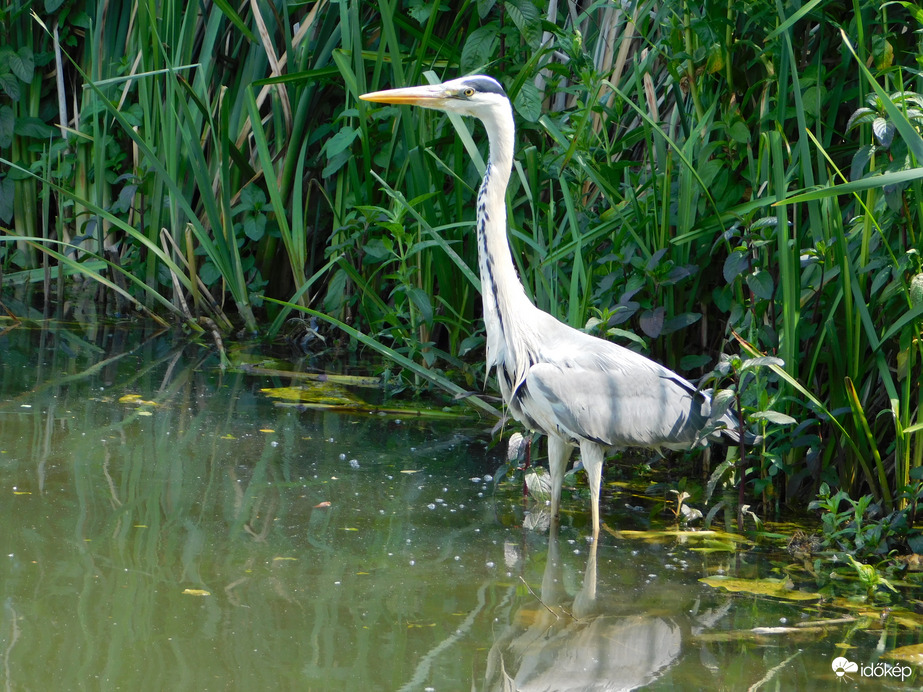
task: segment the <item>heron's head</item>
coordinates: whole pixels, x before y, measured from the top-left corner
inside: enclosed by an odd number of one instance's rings
[[[413,105],[483,118],[497,107],[509,103],[503,88],[495,79],[482,75],[468,76],[438,84],[380,91],[361,95],[361,99],[374,102],[405,105]]]

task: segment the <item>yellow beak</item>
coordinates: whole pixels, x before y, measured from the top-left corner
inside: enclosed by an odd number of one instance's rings
[[[367,101],[403,105],[414,105],[433,108],[440,108],[452,95],[441,85],[428,85],[414,87],[394,89],[374,92],[362,95],[358,98]]]

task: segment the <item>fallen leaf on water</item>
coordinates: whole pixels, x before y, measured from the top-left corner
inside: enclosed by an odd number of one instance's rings
[[[236,440],[237,438],[231,434],[229,433],[220,437],[220,439],[231,440]]]
[[[913,631],[919,631],[923,626],[923,614],[910,611],[904,611],[895,609],[890,612],[890,620],[901,626]]]
[[[684,544],[693,544],[692,550],[705,553],[718,552],[735,552],[750,541],[745,537],[711,529],[707,530],[667,529],[636,530],[612,529],[603,522],[602,528],[615,537],[621,539],[639,539],[649,543],[658,544],[677,541]]]
[[[819,634],[824,633],[825,629],[821,627],[809,628],[785,627],[758,627],[748,630],[728,630],[701,632],[696,636],[696,640],[702,642],[728,643],[735,642],[739,643],[745,641],[761,643],[766,643],[773,638],[785,637],[788,642],[816,642]]]
[[[380,378],[374,377],[357,376],[328,373],[308,373],[283,369],[287,364],[283,361],[276,361],[276,368],[268,367],[274,363],[262,358],[257,358],[249,355],[248,359],[253,361],[245,371],[251,373],[319,383],[336,383],[345,385],[375,388],[381,387],[382,383]]]
[[[261,392],[273,398],[309,406],[316,406],[321,408],[330,407],[338,407],[361,408],[367,405],[341,386],[327,382],[317,382],[293,387],[263,388]]]
[[[119,403],[141,406],[158,406],[157,402],[142,399],[140,394],[128,394],[123,396],[118,399]]]
[[[421,471],[419,469],[413,470],[415,469],[404,469],[406,470],[401,470],[401,473],[406,474],[413,474],[418,473]]]
[[[275,431],[274,429],[266,428],[262,428],[258,430],[263,433],[274,433]]]
[[[31,491],[22,491],[14,490],[13,493],[15,495],[32,495]]]
[[[326,508],[331,506],[331,502],[329,501],[324,501],[315,505],[313,508]]]
[[[913,664],[918,666],[923,665],[923,644],[912,644],[914,645],[903,646],[883,654],[882,658],[901,661]]]
[[[187,595],[200,596],[211,596],[210,592],[200,589],[194,589],[188,588],[183,590],[183,594]]]
[[[797,591],[789,586],[790,582],[786,580],[768,579],[762,579],[756,580],[717,576],[699,579],[699,581],[715,588],[723,588],[732,592],[741,592],[795,601],[810,600],[819,600],[822,596],[816,593]]]
[[[807,628],[816,627],[826,627],[847,624],[855,622],[856,618],[852,616],[844,616],[846,617],[821,619],[815,620],[811,620],[795,623],[795,627],[803,627]]]
[[[471,414],[463,410],[454,410],[443,407],[430,407],[422,406],[409,408],[392,406],[383,407],[368,403],[348,390],[343,384],[365,386],[370,383],[376,387],[380,386],[380,381],[363,378],[358,380],[339,378],[336,382],[331,375],[296,386],[269,388],[262,388],[260,392],[275,400],[275,406],[326,410],[345,411],[401,417],[419,417],[443,419],[467,418]]]
[[[274,556],[273,561],[296,561],[299,559],[295,557],[290,557],[278,556],[280,557],[275,557]]]
[[[690,550],[698,552],[710,553],[713,552],[735,552],[739,549],[738,545],[731,541],[711,540],[704,541],[702,546],[691,547]]]

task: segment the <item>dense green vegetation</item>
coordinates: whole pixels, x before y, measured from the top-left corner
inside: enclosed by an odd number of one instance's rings
[[[189,5],[46,0],[41,9],[18,1],[0,9],[0,273],[7,310],[28,317],[26,284],[44,282],[45,305],[62,311],[92,284],[99,309],[122,315],[134,309],[197,331],[281,334],[290,329],[293,305],[352,329],[350,343],[399,357],[405,385],[478,388],[483,378],[481,322],[472,223],[483,135],[473,123],[357,101],[367,91],[486,71],[505,82],[519,127],[516,165],[508,197],[511,237],[523,282],[536,303],[569,323],[634,346],[693,378],[707,375],[737,398],[765,441],[746,464],[720,465],[714,481],[735,484],[746,473],[746,496],[771,511],[795,497],[811,500],[823,482],[854,497],[868,492],[887,514],[916,504],[923,447],[921,222],[923,218],[922,10],[910,2],[663,2],[563,4],[515,0],[431,4],[413,0]]]

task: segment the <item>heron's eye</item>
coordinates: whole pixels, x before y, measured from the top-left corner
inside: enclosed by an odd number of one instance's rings
[[[474,96],[475,95],[475,91],[474,89],[469,87],[464,90],[464,95],[469,98]]]

